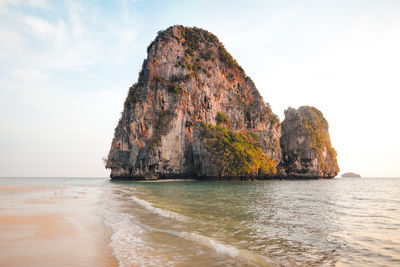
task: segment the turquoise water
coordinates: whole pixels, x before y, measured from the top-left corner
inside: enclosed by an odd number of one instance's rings
[[[75,186],[96,186],[104,189],[99,210],[106,224],[112,229],[113,235],[111,245],[122,266],[266,266],[270,265],[285,266],[400,266],[400,178],[340,178],[329,180],[280,180],[248,182],[114,182],[101,178],[0,178],[0,184]]]

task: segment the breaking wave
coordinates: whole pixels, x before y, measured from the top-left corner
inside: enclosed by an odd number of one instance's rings
[[[135,201],[138,204],[142,206],[148,210],[149,211],[157,214],[164,217],[171,219],[173,219],[184,222],[184,221],[188,221],[188,217],[185,216],[177,213],[166,210],[159,208],[155,207],[149,202],[142,199],[140,199],[134,196],[132,196],[131,199]]]

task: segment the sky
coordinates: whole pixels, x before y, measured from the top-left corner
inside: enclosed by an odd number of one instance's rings
[[[104,168],[102,158],[107,156],[128,89],[137,79],[148,45],[159,31],[178,24],[203,28],[215,34],[252,79],[266,102],[270,103],[274,112],[282,119],[286,108],[312,105],[321,110],[329,123],[331,140],[338,153],[338,162],[342,173],[352,171],[368,177],[400,177],[400,129],[398,108],[400,87],[400,1],[379,0],[375,1],[363,0],[318,0],[312,1],[260,0],[238,1],[228,0],[168,1],[162,0],[90,1],[0,0],[0,176],[55,177],[107,177],[110,171]]]

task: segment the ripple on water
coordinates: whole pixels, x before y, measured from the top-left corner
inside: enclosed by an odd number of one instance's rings
[[[116,198],[125,208],[124,212],[133,214],[144,233],[135,237],[141,237],[143,242],[157,251],[155,243],[162,243],[177,255],[193,248],[202,254],[188,256],[193,263],[200,259],[214,266],[222,266],[239,261],[259,259],[284,265],[308,266],[335,265],[349,265],[392,266],[400,261],[400,242],[399,227],[400,216],[397,212],[400,208],[400,179],[335,179],[319,181],[270,181],[251,183],[220,183],[216,182],[152,184],[130,186],[136,189]],[[182,257],[173,256],[171,262],[186,262]],[[214,264],[206,260],[207,257],[216,260]],[[253,265],[262,267],[262,263],[255,261]],[[147,239],[150,231],[152,238]],[[133,228],[128,231],[139,231]]]

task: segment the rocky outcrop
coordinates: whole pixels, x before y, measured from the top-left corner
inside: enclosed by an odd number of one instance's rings
[[[147,50],[148,54],[143,64],[138,81],[129,90],[105,166],[111,169],[111,178],[178,177],[196,176],[209,178],[256,177],[266,177],[276,175],[281,156],[279,141],[281,129],[278,118],[264,102],[253,82],[227,51],[216,36],[202,29],[179,26],[173,26],[159,33]]]
[[[282,136],[279,119],[264,101],[253,82],[223,46],[216,36],[202,29],[174,26],[159,32],[155,40],[150,44],[137,82],[129,90],[105,166],[111,169],[111,177],[132,179],[182,177],[216,178],[220,179],[239,178],[298,177],[303,178],[334,177],[339,171],[336,159],[336,153],[331,145],[328,130],[328,124],[321,112],[312,107],[302,107],[297,110],[290,108],[285,112],[285,119],[282,123]]]
[[[282,127],[282,135],[280,139],[280,143],[282,151],[282,161],[280,164],[281,171],[288,177],[315,178],[332,178],[336,176],[339,170],[336,158],[336,153],[331,144],[328,129],[328,123],[319,110],[313,107],[303,106],[298,109],[288,108],[285,112],[285,118],[281,125]]]
[[[361,175],[351,172],[346,172],[348,173],[343,173],[341,176],[341,177],[346,178],[361,178]]]

